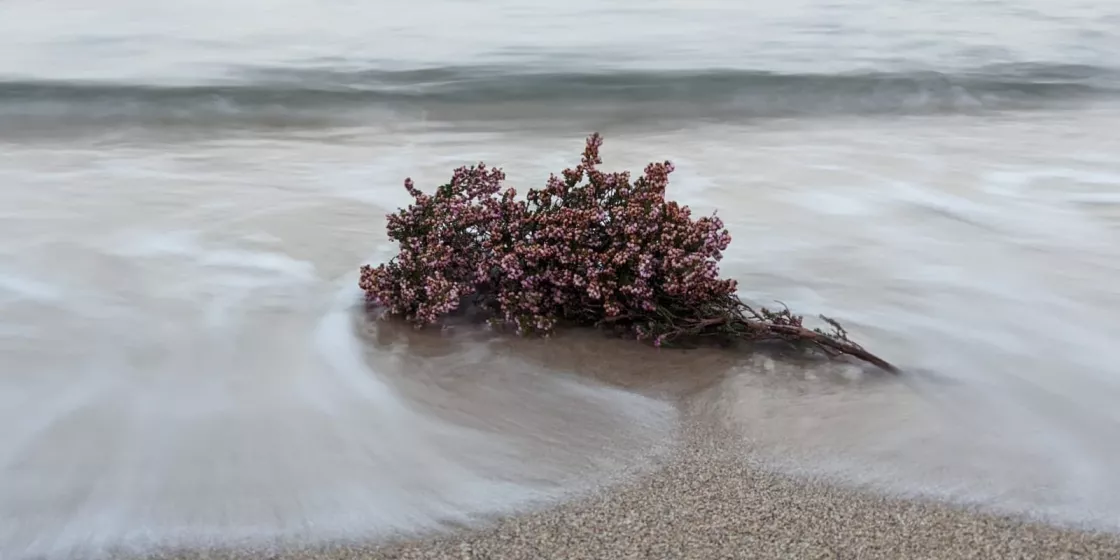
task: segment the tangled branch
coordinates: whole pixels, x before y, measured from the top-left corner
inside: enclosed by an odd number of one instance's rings
[[[781,311],[749,307],[738,298],[736,280],[720,278],[718,264],[732,237],[717,216],[692,217],[690,208],[664,198],[673,166],[670,162],[650,163],[639,178],[632,180],[629,173],[600,171],[600,135],[589,136],[580,164],[550,177],[543,189],[530,189],[522,200],[512,188],[503,190],[504,172],[481,164],[456,169],[450,181],[429,195],[418,190],[409,179],[404,183],[415,202],[388,217],[388,236],[401,246],[398,255],[385,265],[362,267],[360,284],[369,300],[421,327],[456,309],[465,297],[491,313],[494,325],[511,325],[521,334],[548,335],[559,322],[607,327],[659,346],[686,338],[705,337],[755,341],[778,340],[814,346],[831,356],[850,355],[894,373],[897,369],[850,340],[838,321],[821,316],[831,330],[810,329],[784,305]]]

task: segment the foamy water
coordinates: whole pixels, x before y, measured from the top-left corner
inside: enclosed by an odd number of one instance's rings
[[[672,449],[681,403],[743,434],[744,456],[793,473],[1120,531],[1120,367],[1111,350],[1120,326],[1120,108],[1115,103],[1120,13],[1110,2],[932,2],[901,11],[856,2],[750,3],[560,4],[421,2],[391,13],[355,3],[103,3],[96,7],[59,1],[0,3],[0,557],[87,556],[107,550],[361,540],[442,528],[555,503],[652,467]],[[575,161],[586,133],[604,131],[606,166],[637,169],[652,159],[677,163],[671,195],[726,220],[734,238],[723,271],[739,278],[746,298],[839,318],[869,348],[908,371],[896,380],[842,364],[818,367],[716,353],[659,351],[586,337],[517,342],[466,327],[420,333],[368,319],[355,288],[357,266],[391,256],[383,216],[408,200],[400,182],[408,175],[430,189],[456,166],[481,160],[503,166],[521,191]],[[695,375],[695,387],[669,390],[653,381]]]

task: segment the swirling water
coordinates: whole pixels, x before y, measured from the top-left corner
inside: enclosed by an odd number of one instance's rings
[[[777,469],[1120,530],[1120,369],[1111,349],[1120,327],[1120,103],[1120,6],[1104,0],[931,1],[887,6],[866,1],[565,3],[426,1],[388,7],[343,1],[99,2],[9,0],[0,9],[0,557],[86,555],[119,547],[361,539],[436,528],[550,503],[646,469],[673,445],[680,395],[743,435],[750,455]],[[745,297],[839,317],[867,345],[910,372],[896,381],[857,370],[637,348],[587,337],[517,342],[467,329],[421,334],[366,320],[353,287],[357,265],[389,255],[382,216],[408,200],[399,183],[408,175],[428,187],[478,159],[504,167],[521,190],[573,161],[587,132],[604,132],[607,165],[630,168],[667,158],[678,164],[671,194],[703,211],[718,210],[734,233],[723,271],[740,278]],[[695,376],[705,382],[677,392],[601,382],[607,370],[640,377]]]

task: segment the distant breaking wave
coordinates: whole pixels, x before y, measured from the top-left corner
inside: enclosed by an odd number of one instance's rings
[[[482,67],[450,67],[400,71],[341,71],[325,69],[275,69],[246,71],[225,80],[186,85],[0,79],[0,131],[42,128],[145,126],[327,126],[353,124],[388,114],[420,114],[432,120],[463,121],[555,120],[560,121],[656,119],[737,119],[865,114],[928,114],[1031,109],[1083,103],[1120,94],[1120,72],[1106,68],[1074,65],[1012,64],[955,72],[858,72],[831,74],[787,73],[742,70],[545,72],[522,68]]]

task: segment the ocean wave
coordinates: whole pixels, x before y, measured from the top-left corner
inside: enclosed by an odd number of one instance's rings
[[[605,70],[597,71],[545,71],[523,68],[483,67],[445,67],[401,71],[309,69],[249,69],[219,81],[181,85],[68,81],[0,80],[0,127],[16,128],[49,125],[246,125],[317,126],[355,123],[388,113],[421,113],[431,120],[553,120],[755,118],[871,114],[925,114],[1034,109],[1115,97],[1120,91],[1120,71],[1102,67],[1046,64],[1009,64],[964,71],[860,72],[821,74],[719,69],[688,71]]]

